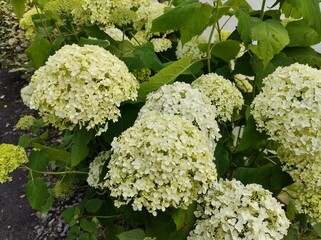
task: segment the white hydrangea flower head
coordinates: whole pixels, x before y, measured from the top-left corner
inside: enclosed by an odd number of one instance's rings
[[[208,41],[202,36],[195,36],[189,41],[183,45],[181,41],[178,42],[177,48],[175,53],[176,53],[177,60],[187,56],[192,55],[194,59],[200,59],[206,57],[207,54],[201,51],[198,46],[199,46],[199,44],[205,43]]]
[[[19,27],[24,30],[25,30],[25,37],[30,40],[32,40],[35,38],[36,34],[36,27],[33,22],[32,20],[32,16],[38,14],[38,12],[36,8],[31,8],[31,9],[24,13],[22,17],[19,22]],[[40,11],[39,13],[41,13]]]
[[[112,155],[108,166],[109,170],[106,176],[106,186],[111,190],[111,196],[116,198],[115,206],[119,207],[130,203],[135,211],[141,211],[144,206],[151,213],[156,216],[158,210],[165,211],[167,207],[186,208],[194,201],[198,198],[199,194],[204,194],[217,178],[216,166],[213,161],[214,157],[208,146],[203,134],[191,123],[178,116],[158,113],[147,113],[135,122],[133,126],[122,133],[119,137],[114,139],[112,143]]]
[[[110,157],[111,155],[111,151],[106,151],[99,153],[99,155],[89,164],[89,170],[87,180],[88,185],[94,188],[99,189],[103,189],[105,188],[104,184],[105,183],[100,181],[100,177],[104,166]]]
[[[81,127],[86,127],[87,131],[94,128],[98,130],[97,136],[108,129],[108,120],[117,121],[121,111],[118,108],[123,101],[136,99],[137,95],[138,82],[123,62],[106,50],[98,46],[88,45],[81,47],[74,44],[64,46],[52,56],[49,57],[45,65],[37,70],[32,77],[30,83],[22,92],[23,99],[30,108],[38,110],[45,122],[48,122],[62,130],[66,129],[70,130],[74,128],[77,124]]]
[[[153,38],[149,41],[154,45],[154,51],[157,52],[163,52],[171,48],[172,47],[172,43],[171,40],[168,39],[164,37],[160,38]]]
[[[131,9],[138,8],[141,6],[147,6],[152,2],[149,0],[84,0],[83,8],[90,11],[91,13],[90,19],[92,23],[96,23],[101,24],[106,26],[109,25],[121,25],[125,22],[115,22],[125,16],[121,13],[125,12],[134,18],[132,19],[127,19],[126,17],[126,22],[135,20],[137,14]],[[116,15],[120,13],[122,17],[118,18]],[[129,10],[133,12],[129,14]]]
[[[211,104],[211,100],[207,96],[196,89],[192,88],[190,84],[180,82],[176,82],[170,85],[164,85],[158,90],[149,94],[148,94],[146,102],[139,112],[138,118],[142,117],[144,114],[152,112],[160,112],[166,114],[181,116],[182,118],[191,122],[201,131],[205,134],[209,140],[209,144],[214,152],[216,143],[221,136],[219,132],[219,128],[216,120],[216,108]]]
[[[263,81],[264,85],[261,92],[255,98],[252,104],[252,113],[257,125],[258,131],[266,131],[272,140],[278,141],[282,147],[294,151],[295,155],[308,154],[312,154],[321,155],[321,136],[319,133],[321,130],[321,71],[298,63],[296,63],[289,66],[277,68],[274,73],[267,76]]]
[[[110,27],[103,29],[105,33],[106,33],[112,38],[117,41],[129,40],[129,39],[124,33],[124,32],[117,28],[112,26],[113,27]]]
[[[218,120],[223,122],[232,120],[231,119],[234,111],[237,112],[241,109],[244,103],[243,97],[240,91],[236,88],[234,83],[215,73],[208,73],[210,74],[205,74],[201,76],[193,82],[192,81],[192,86],[205,94],[211,99],[213,105],[215,105],[217,109]]]
[[[84,0],[52,0],[48,2],[47,2],[44,7],[44,12],[52,12],[56,14],[61,15],[67,14],[72,16],[74,22],[78,24],[84,24],[89,21],[90,16],[89,12],[84,10],[83,6],[84,4]]]
[[[191,231],[188,240],[237,239],[257,240],[258,239],[282,239],[287,234],[287,230],[290,225],[282,206],[272,195],[272,193],[264,189],[261,185],[255,184],[245,185],[234,179],[232,180],[221,180],[214,185],[205,195],[201,196],[195,215],[198,219],[196,223],[195,229]]]

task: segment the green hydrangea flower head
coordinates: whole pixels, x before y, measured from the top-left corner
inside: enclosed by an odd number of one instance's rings
[[[15,127],[16,129],[27,130],[28,130],[32,127],[36,120],[36,118],[30,115],[26,115],[21,118],[20,118]]]
[[[218,121],[223,122],[230,121],[234,112],[238,112],[242,107],[244,103],[243,97],[240,91],[236,88],[234,83],[215,73],[208,73],[210,74],[205,74],[201,76],[193,82],[192,81],[192,86],[202,92],[211,99],[213,105],[216,106],[217,110]]]
[[[249,240],[266,239],[280,240],[287,234],[287,230],[290,225],[282,206],[272,195],[272,193],[264,189],[261,185],[255,184],[245,185],[234,179],[232,180],[221,180],[214,184],[208,192],[200,197],[195,215],[198,219],[196,223],[195,229],[191,231],[188,240],[208,240],[215,239],[219,240],[234,239],[245,239]]]
[[[115,206],[119,207],[130,203],[135,211],[141,211],[144,206],[151,213],[156,216],[158,210],[164,211],[169,207],[182,208],[186,208],[194,201],[198,198],[199,194],[204,194],[212,183],[216,181],[217,177],[216,167],[213,161],[214,157],[207,144],[206,138],[192,123],[178,116],[162,114],[158,112],[155,113],[145,114],[135,122],[133,126],[122,133],[119,137],[114,139],[112,143],[112,155],[108,166],[109,170],[106,176],[106,186],[110,189],[112,197],[116,198]]]
[[[136,99],[139,85],[137,80],[129,71],[126,64],[108,51],[98,46],[88,45],[81,47],[75,44],[64,46],[52,56],[50,56],[45,65],[37,70],[32,77],[29,85],[22,89],[22,96],[23,100],[30,108],[38,110],[44,121],[49,123],[62,130],[66,129],[71,130],[77,125],[84,127],[88,130],[95,128],[98,131],[97,136],[108,129],[108,120],[117,121],[121,111],[118,108],[123,101]]]
[[[22,164],[28,162],[28,158],[24,148],[10,144],[0,144],[0,183],[2,183],[13,180],[11,179],[13,178],[7,175],[12,172],[16,169]]]
[[[36,27],[33,22],[32,20],[32,16],[38,14],[38,12],[36,8],[31,8],[31,9],[24,13],[22,17],[19,22],[19,25],[21,29],[25,30],[25,37],[30,40],[32,40],[35,38],[36,34]]]
[[[307,65],[296,63],[286,67],[279,67],[272,73],[262,80],[264,85],[261,92],[255,98],[251,106],[253,110],[252,113],[259,131],[266,131],[270,138],[280,143],[282,147],[293,151],[296,155],[307,154],[314,154],[318,157],[321,153],[321,123],[321,70],[315,69]]]

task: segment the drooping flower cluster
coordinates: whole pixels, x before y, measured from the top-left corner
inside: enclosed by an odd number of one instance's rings
[[[314,220],[321,221],[321,207],[320,203],[321,199],[320,195],[321,177],[321,137],[319,133],[321,129],[321,81],[320,77],[321,71],[302,64],[295,63],[287,67],[280,67],[273,73],[266,77],[263,81],[264,85],[261,92],[254,100],[252,105],[253,111],[253,115],[257,123],[258,130],[267,132],[271,139],[275,140],[279,143],[278,154],[279,158],[283,164],[283,168],[292,177],[295,182],[294,187],[298,190],[293,193],[296,206],[299,213],[305,213]]]
[[[262,131],[265,130],[270,138],[282,144],[282,147],[293,151],[296,155],[305,154],[321,155],[321,135],[319,134],[321,130],[321,85],[320,70],[314,69],[306,65],[296,63],[290,66],[277,68],[275,72],[266,77],[263,81],[264,85],[261,92],[255,98],[252,105],[253,110],[252,112],[257,124],[258,130]]]
[[[179,41],[175,52],[177,59],[180,59],[184,57],[188,56],[192,54],[194,59],[200,59],[206,57],[206,53],[202,52],[199,48],[199,44],[203,44],[207,42],[207,40],[202,36],[195,36],[189,41],[183,45],[181,41]]]
[[[102,152],[90,163],[89,170],[87,180],[88,185],[92,187],[97,189],[101,189],[105,188],[104,186],[104,182],[101,182],[100,179],[103,168],[106,163],[107,160],[110,159],[111,153],[110,151],[104,151],[106,152]]]
[[[95,128],[99,130],[98,134],[107,130],[108,126],[107,120],[117,121],[120,114],[119,106],[123,101],[136,99],[137,95],[138,82],[123,62],[109,52],[99,46],[86,45],[82,48],[74,44],[64,46],[52,56],[48,60],[45,65],[37,70],[32,77],[29,85],[22,89],[22,96],[24,101],[30,108],[37,109],[43,117],[44,121],[48,122],[61,129],[72,129],[77,123],[81,127],[85,126],[88,130]]]
[[[145,114],[138,119],[133,126],[125,131],[116,139],[112,143],[112,149],[113,153],[108,166],[109,170],[106,176],[106,185],[111,191],[111,196],[117,198],[114,205],[119,206],[126,204],[131,204],[134,210],[141,210],[144,206],[152,215],[157,215],[157,210],[164,210],[169,207],[176,207],[185,208],[198,198],[198,195],[206,192],[212,182],[216,180],[217,175],[215,165],[213,161],[213,154],[209,149],[206,139],[202,133],[190,122],[178,116],[152,112]]]
[[[196,223],[195,229],[190,232],[188,240],[227,239],[282,239],[286,234],[290,224],[281,205],[276,199],[272,197],[272,193],[264,189],[261,185],[253,184],[243,185],[240,181],[234,180],[222,180],[218,182],[204,195],[198,200],[199,204],[195,214],[198,219]]]
[[[135,12],[131,9],[136,9],[140,6],[147,6],[152,2],[149,0],[84,0],[83,8],[91,12],[90,19],[91,22],[101,24],[106,26],[108,25],[110,26],[116,24],[120,26],[126,24],[133,22],[135,20],[136,16]]]
[[[242,107],[244,103],[243,97],[241,93],[235,86],[233,83],[223,77],[218,75],[215,73],[210,73],[201,76],[192,83],[192,87],[196,88],[212,100],[212,104],[216,106],[217,110],[217,115],[218,120],[224,122],[228,120],[230,121],[232,117],[234,111],[239,111]]]
[[[146,103],[140,111],[139,117],[149,112],[161,112],[165,114],[176,115],[182,117],[182,118],[191,122],[208,137],[210,145],[215,145],[211,148],[214,150],[216,141],[221,137],[216,119],[216,110],[215,106],[211,105],[211,100],[207,96],[196,89],[193,89],[190,84],[180,82],[176,82],[170,85],[164,85],[159,90],[148,95]]]
[[[28,158],[24,149],[24,148],[10,144],[0,144],[0,183],[2,183],[13,180],[11,179],[13,178],[7,175],[12,172],[22,164],[28,162]]]

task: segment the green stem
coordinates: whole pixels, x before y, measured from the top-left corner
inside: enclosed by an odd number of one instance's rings
[[[79,171],[67,171],[59,172],[45,171],[41,171],[33,169],[25,165],[24,165],[20,167],[28,170],[32,173],[33,172],[34,172],[42,174],[56,175],[73,174],[81,174],[88,175],[88,173],[87,172]]]
[[[211,60],[211,44],[215,29],[216,23],[218,20],[218,13],[219,5],[219,1],[217,0],[216,3],[215,16],[213,24],[209,37],[208,41],[207,56],[208,71],[210,74],[211,70],[210,62]]]
[[[262,1],[261,10],[261,16],[260,17],[262,21],[264,17],[264,10],[266,2],[266,0],[264,0]]]
[[[50,36],[44,23],[43,19],[39,10],[36,4],[35,3],[35,8],[37,12],[37,13],[40,17],[41,24],[44,29],[45,32],[48,39],[51,43],[53,42]]]

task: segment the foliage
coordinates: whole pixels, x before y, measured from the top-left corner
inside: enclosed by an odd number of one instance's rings
[[[106,239],[159,240],[204,239],[204,232],[220,239],[236,236],[245,239],[303,239],[320,235],[321,196],[318,185],[321,181],[319,135],[320,81],[321,54],[311,47],[321,41],[321,14],[318,0],[275,0],[273,9],[266,10],[266,1],[262,0],[261,9],[255,9],[245,0],[217,0],[206,3],[196,0],[179,0],[154,2],[147,0],[123,1],[116,0],[96,1],[32,0],[33,12],[21,15],[26,1],[16,0],[11,3],[32,41],[25,53],[29,56],[28,66],[34,68],[35,72],[29,85],[22,90],[23,101],[30,107],[38,110],[43,119],[25,118],[17,125],[24,129],[28,127],[34,132],[30,135],[22,135],[19,143],[20,147],[30,148],[29,163],[22,166],[30,171],[26,191],[30,205],[41,212],[49,211],[55,198],[68,198],[75,191],[83,191],[83,198],[79,204],[65,210],[62,214],[70,228],[67,239],[96,239],[102,228]],[[237,18],[237,27],[228,33],[223,27],[233,17]],[[44,173],[56,175],[54,187],[48,187]],[[266,220],[265,225],[260,226],[262,218]]]

